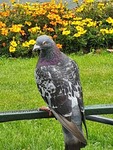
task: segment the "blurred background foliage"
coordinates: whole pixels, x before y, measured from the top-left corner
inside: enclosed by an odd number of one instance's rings
[[[50,2],[36,3],[32,3],[28,2],[24,3],[15,2],[15,0],[11,0],[11,4],[5,3],[0,4],[0,56],[23,57],[32,57],[32,49],[34,44],[37,37],[42,34],[46,34],[52,36],[57,45],[63,52],[68,53],[83,53],[81,54],[92,52],[101,51],[106,48],[113,49],[113,0],[103,0],[99,1],[91,0],[85,0],[81,3],[78,2],[78,0],[73,0],[76,5],[76,7],[72,9],[68,9],[67,4],[62,2],[62,0],[58,2],[51,0]]]

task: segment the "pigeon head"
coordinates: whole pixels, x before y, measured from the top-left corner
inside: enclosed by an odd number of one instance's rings
[[[40,50],[40,58],[41,60],[50,61],[54,61],[52,60],[57,61],[58,61],[60,55],[60,51],[56,45],[56,44],[52,39],[50,36],[44,35],[42,35],[38,37],[37,36],[36,43],[34,46],[33,51],[36,52],[39,50]]]
[[[46,51],[51,49],[52,51],[53,46],[54,48],[55,43],[49,36],[45,35],[42,35],[38,37],[37,36],[36,43],[34,46],[33,51],[35,51],[36,53],[37,50]]]

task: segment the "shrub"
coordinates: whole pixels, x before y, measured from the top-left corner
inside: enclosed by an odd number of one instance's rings
[[[112,48],[113,44],[113,4],[112,0],[106,1],[102,1],[100,2],[92,0],[85,0],[80,5],[77,0],[74,0],[77,6],[71,10],[68,9],[66,4],[61,3],[63,2],[56,3],[55,0],[51,0],[51,2],[39,3],[28,3],[28,2],[21,4],[16,2],[13,0],[12,1],[11,5],[3,2],[0,6],[0,56],[4,55],[17,57],[32,56],[32,48],[35,43],[36,37],[42,34],[46,34],[52,36],[56,43],[57,43],[58,47],[63,49],[63,51],[68,53],[81,51],[86,53],[91,51],[92,49],[105,48]]]

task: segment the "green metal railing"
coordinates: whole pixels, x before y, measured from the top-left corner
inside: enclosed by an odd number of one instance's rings
[[[39,109],[35,109],[31,110],[26,110],[12,111],[0,112],[0,123],[12,121],[23,120],[37,119],[50,118],[54,118],[54,116],[49,116],[48,112],[42,111],[37,110]],[[89,120],[102,123],[106,124],[113,125],[113,119],[109,118],[107,118],[99,115],[106,114],[113,114],[113,104],[110,105],[96,105],[86,106],[85,109],[86,119]]]

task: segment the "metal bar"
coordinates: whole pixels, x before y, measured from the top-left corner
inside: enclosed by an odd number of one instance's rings
[[[44,111],[38,111],[38,109],[34,109],[36,110],[24,110],[14,111],[0,112],[0,122],[6,122],[11,121],[22,120],[37,119],[47,118],[51,118],[55,117],[53,116],[50,117],[48,113]],[[113,105],[94,105],[92,106],[86,106],[85,108],[86,118],[89,115],[93,115],[108,114],[113,114]]]
[[[95,115],[108,114],[113,114],[113,104],[108,104],[110,105],[107,104],[103,104],[105,105],[94,105],[86,106],[85,108],[85,112],[86,116],[89,115]]]
[[[0,122],[5,122],[12,121],[23,120],[38,119],[48,118],[55,117],[53,116],[50,117],[48,113],[49,112],[44,111],[32,110],[18,110],[20,111],[16,111],[2,112],[0,114]]]
[[[111,125],[113,125],[113,119],[108,118],[100,116],[94,115],[88,115],[90,116],[86,116],[87,121],[88,120],[97,122],[106,124]]]

